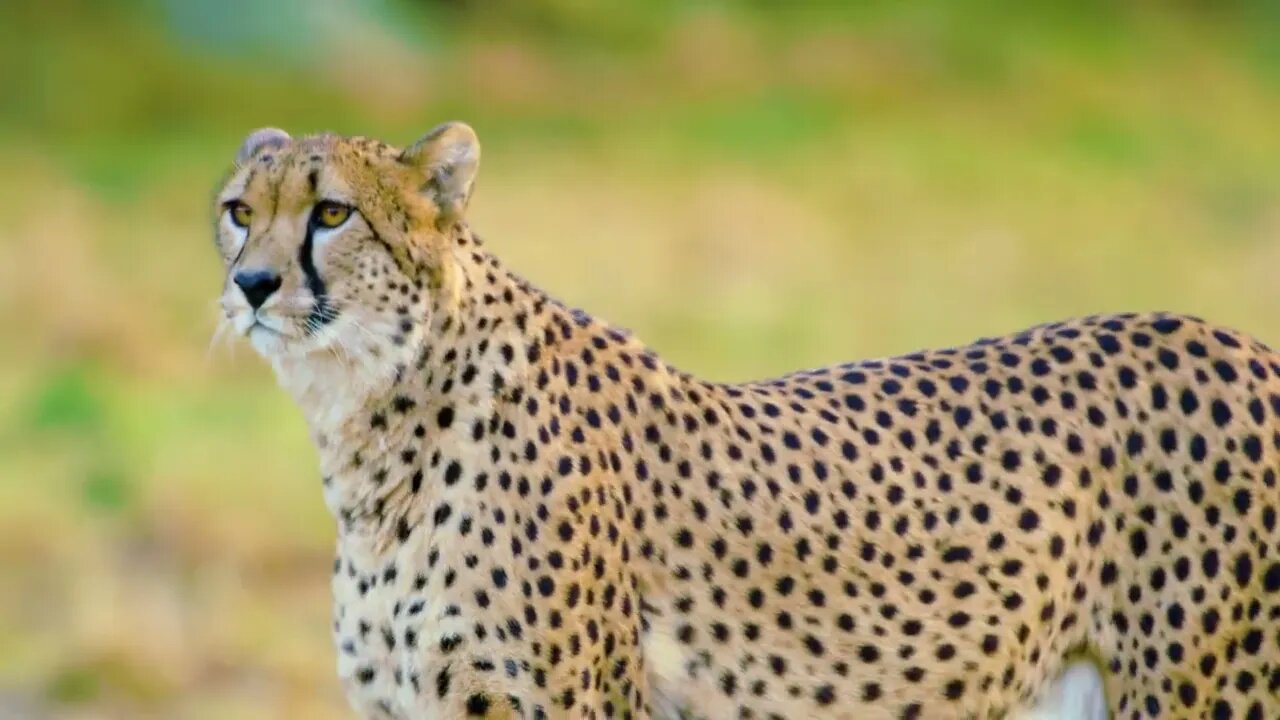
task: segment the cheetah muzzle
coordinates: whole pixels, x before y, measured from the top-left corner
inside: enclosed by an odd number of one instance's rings
[[[1098,316],[1049,324],[961,347],[833,366],[740,385],[709,382],[673,368],[624,331],[562,305],[511,272],[486,250],[465,221],[480,148],[470,127],[447,123],[402,151],[375,140],[263,130],[249,135],[216,201],[216,239],[227,272],[222,301],[228,327],[254,344],[303,411],[319,455],[324,497],[338,524],[332,625],[340,676],[352,705],[366,718],[888,718],[1107,717],[1280,718],[1280,562],[1276,478],[1280,463],[1280,357],[1255,339],[1193,318],[1160,313]]]

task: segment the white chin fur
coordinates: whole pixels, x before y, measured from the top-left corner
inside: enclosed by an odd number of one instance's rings
[[[280,334],[260,326],[254,326],[249,330],[248,337],[250,343],[258,353],[268,358],[278,354],[282,351],[284,342]]]
[[[1087,660],[1079,660],[1067,666],[1056,680],[1043,690],[1036,704],[1031,709],[1011,714],[1011,720],[1108,720],[1108,713],[1102,676],[1094,663]]]

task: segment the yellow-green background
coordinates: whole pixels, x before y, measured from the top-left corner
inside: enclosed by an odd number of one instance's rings
[[[566,300],[635,330],[678,365],[724,380],[962,341],[1062,316],[1121,309],[1176,308],[1280,340],[1280,5],[1274,2],[872,3],[703,2],[240,0],[6,0],[0,13],[0,717],[345,718],[332,670],[327,580],[333,534],[300,418],[248,347],[210,346],[221,269],[210,244],[208,199],[245,132],[259,125],[368,134],[404,144],[445,118],[467,119],[479,130],[485,157],[473,207],[474,224],[508,263]]]

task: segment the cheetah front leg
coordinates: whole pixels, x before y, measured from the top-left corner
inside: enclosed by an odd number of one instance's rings
[[[1096,665],[1087,659],[1080,659],[1067,666],[1055,681],[1046,687],[1034,706],[1027,710],[1012,713],[1011,720],[1106,720],[1110,717],[1105,696],[1103,678]]]

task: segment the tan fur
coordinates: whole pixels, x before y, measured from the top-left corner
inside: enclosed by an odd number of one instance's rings
[[[1276,527],[1276,474],[1280,461],[1280,358],[1254,339],[1189,318],[1160,314],[1103,316],[1063,322],[961,348],[831,367],[738,386],[706,382],[670,367],[621,330],[559,304],[508,271],[482,247],[463,219],[480,151],[469,128],[448,125],[404,153],[369,139],[317,136],[253,147],[219,194],[218,244],[229,271],[223,302],[230,323],[261,350],[304,412],[319,452],[325,497],[338,522],[333,631],[341,676],[354,708],[368,718],[538,717],[855,718],[995,718],[1031,706],[1074,655],[1097,657],[1106,671],[1107,697],[1116,716],[1280,718],[1280,532]],[[234,281],[237,271],[263,268],[281,274],[281,286],[255,314]],[[346,224],[307,245],[310,210],[323,199],[355,208]],[[220,209],[227,202],[248,203],[254,220],[242,234]]]

